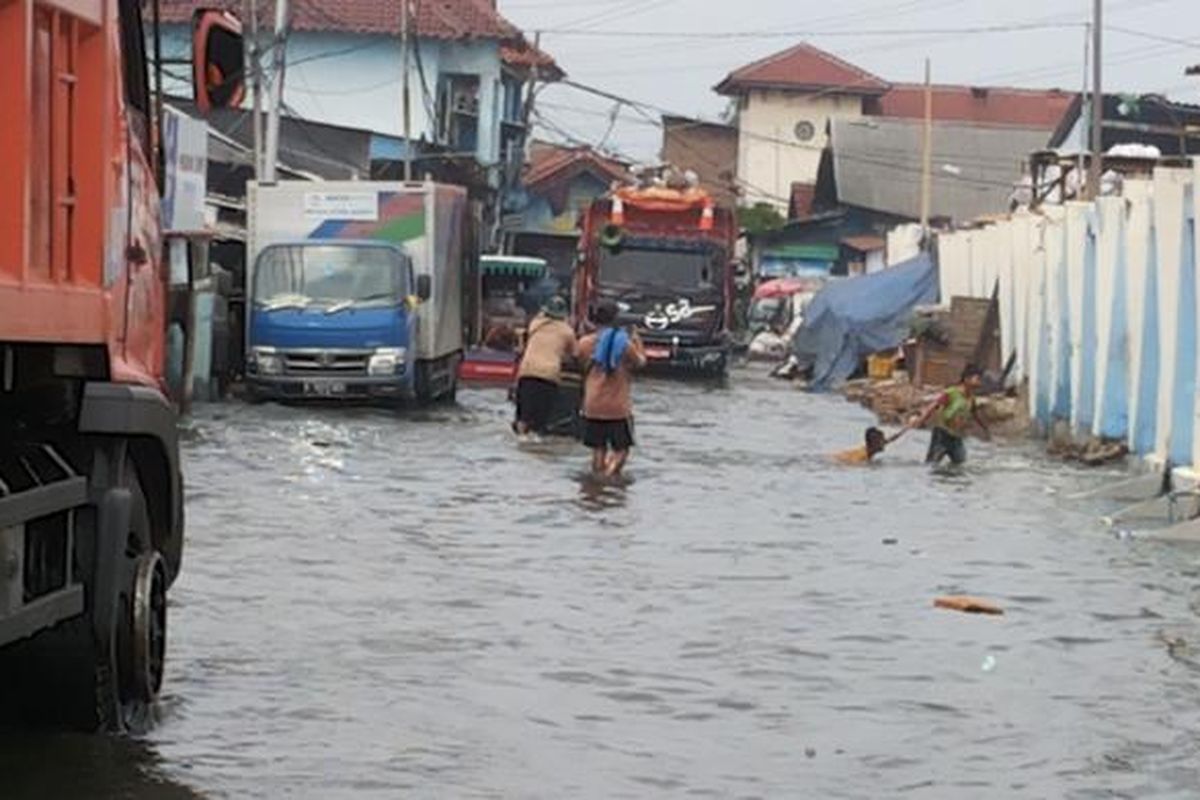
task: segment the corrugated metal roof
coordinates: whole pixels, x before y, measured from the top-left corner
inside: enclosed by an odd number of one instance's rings
[[[1006,210],[1015,183],[1021,178],[1029,153],[1046,147],[1051,131],[1040,129],[937,123],[933,130],[932,217],[962,220]],[[922,124],[915,121],[880,118],[832,121],[832,156],[839,203],[914,219],[919,218],[922,168]]]
[[[932,88],[933,100],[933,116],[935,120],[1018,126],[1053,129],[1061,123],[1076,95],[1062,90],[1046,90],[948,85],[937,85]],[[897,84],[878,99],[868,112],[882,116],[915,119],[924,119],[925,87],[919,84]]]
[[[719,94],[736,95],[752,89],[781,89],[797,91],[830,91],[844,94],[879,95],[887,91],[889,84],[880,78],[827,52],[804,43],[743,67],[729,74],[715,89]]]

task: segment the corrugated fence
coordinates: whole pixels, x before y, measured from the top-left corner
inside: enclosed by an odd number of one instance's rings
[[[1030,413],[1047,431],[1056,421],[1068,421],[1075,434],[1128,440],[1132,452],[1177,466],[1200,464],[1200,405],[1197,401],[1200,237],[1195,214],[1200,204],[1200,166],[1191,169],[1158,168],[1151,179],[1127,180],[1121,197],[1104,197],[1093,203],[1076,202],[1020,213],[984,228],[943,234],[937,238],[942,302],[955,296],[990,297],[998,287],[1004,355],[1017,354],[1017,376],[1028,381]]]

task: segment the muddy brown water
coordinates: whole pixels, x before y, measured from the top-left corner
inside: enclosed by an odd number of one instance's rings
[[[1050,463],[1032,446],[972,445],[969,470],[953,478],[933,476],[920,464],[924,435],[904,440],[873,469],[836,468],[823,455],[857,443],[868,417],[836,398],[809,396],[743,372],[726,389],[648,381],[638,387],[638,450],[627,488],[599,487],[582,477],[586,454],[565,442],[518,449],[508,433],[502,392],[464,392],[457,407],[399,417],[386,411],[222,405],[201,409],[187,425],[188,543],[183,574],[172,595],[169,673],[158,726],[142,740],[25,734],[0,741],[0,798],[796,798],[1008,798],[1195,797],[1200,789],[1200,551],[1118,539],[1097,525],[1096,510],[1065,499],[1107,478]],[[964,592],[991,598],[1008,609],[1003,618],[971,617],[931,608],[935,595]],[[1164,636],[1196,643],[1195,661],[1187,645],[1167,651]]]

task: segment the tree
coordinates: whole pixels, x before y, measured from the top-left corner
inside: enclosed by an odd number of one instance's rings
[[[772,204],[765,202],[759,202],[751,207],[738,208],[738,224],[749,235],[756,235],[781,229],[787,223],[784,217]]]

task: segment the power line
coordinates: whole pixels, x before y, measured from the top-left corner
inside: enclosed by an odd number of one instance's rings
[[[635,30],[595,30],[587,28],[542,28],[541,33],[547,34],[593,38],[619,38],[626,39],[667,38],[687,40],[769,39],[788,38],[797,39],[825,37],[859,38],[877,36],[975,35],[1072,29],[1083,28],[1084,22],[1042,22],[960,27],[924,28],[862,28],[854,30],[752,30],[717,32],[696,31],[663,33],[655,31]]]

